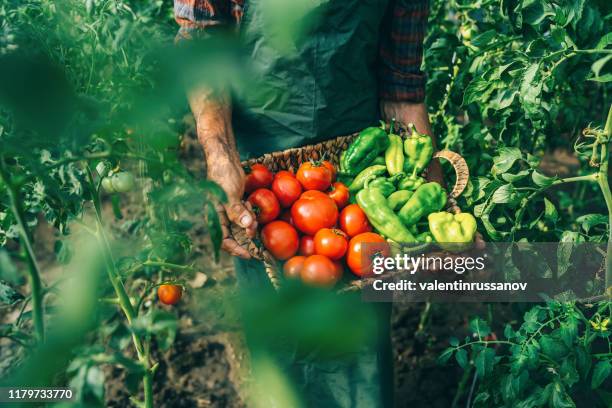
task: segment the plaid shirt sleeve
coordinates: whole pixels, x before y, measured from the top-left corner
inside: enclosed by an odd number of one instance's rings
[[[379,53],[380,58],[379,75],[379,95],[382,100],[420,102],[424,100],[426,77],[420,69],[423,53],[423,43],[429,11],[429,0],[392,0],[383,23]]]
[[[243,13],[244,0],[174,0],[174,7],[175,19],[179,25],[179,30],[176,39],[178,41],[187,40],[199,36],[204,36],[208,35],[212,28],[218,26],[236,25],[240,23]]]

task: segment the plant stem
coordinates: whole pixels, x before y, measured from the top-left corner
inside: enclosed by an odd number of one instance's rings
[[[598,176],[598,183],[603,194],[608,211],[608,236],[606,262],[605,286],[606,292],[609,296],[612,296],[612,240],[610,236],[610,229],[612,225],[612,193],[609,186],[608,177],[609,143],[609,141],[612,136],[612,106],[611,104],[608,114],[604,130],[605,142],[601,144],[600,164]]]
[[[42,289],[42,285],[40,277],[40,269],[33,248],[27,227],[23,210],[21,204],[18,190],[11,182],[7,169],[5,168],[4,157],[0,157],[0,180],[6,185],[10,202],[11,211],[16,221],[22,244],[25,248],[29,269],[28,278],[31,289],[32,309],[32,315],[36,336],[40,342],[44,342],[45,338],[44,317],[44,310]]]
[[[97,232],[96,236],[102,249],[104,259],[108,276],[117,296],[119,305],[126,318],[130,327],[133,321],[137,316],[136,311],[130,300],[122,280],[116,268],[109,242],[104,230],[104,226],[99,195],[94,182],[91,170],[88,165],[86,168],[88,176],[96,216]],[[152,375],[150,368],[150,357],[146,347],[138,335],[132,329],[132,340],[137,353],[138,359],[144,368],[143,381],[144,394],[145,400],[143,405],[147,408],[153,408]]]

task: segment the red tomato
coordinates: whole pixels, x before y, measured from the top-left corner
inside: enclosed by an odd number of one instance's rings
[[[338,260],[342,258],[347,251],[348,243],[346,236],[342,231],[336,229],[322,228],[315,234],[314,238],[315,254],[324,255],[333,260]]]
[[[341,277],[341,273],[338,264],[327,257],[322,255],[313,255],[306,258],[300,275],[303,282],[310,286],[329,288],[334,286]]]
[[[245,186],[245,193],[248,194],[260,188],[268,188],[271,184],[273,180],[273,176],[269,169],[262,164],[256,163],[249,168],[245,169],[246,173]]]
[[[284,274],[285,278],[294,279],[300,278],[301,270],[302,272],[304,262],[306,258],[305,256],[301,256],[297,255],[299,256],[294,256],[287,260],[283,267]]]
[[[352,237],[362,233],[371,231],[371,227],[366,215],[357,204],[350,204],[344,208],[340,214],[339,219],[340,228],[350,237]]]
[[[285,260],[296,254],[299,244],[299,240],[297,232],[288,222],[276,220],[264,226],[261,231],[261,237],[264,245],[276,259]]]
[[[348,204],[350,195],[349,190],[346,185],[340,182],[335,182],[332,187],[331,191],[328,192],[329,197],[331,197],[336,203],[338,209],[342,209]]]
[[[332,180],[332,175],[328,168],[321,164],[312,162],[306,162],[301,164],[296,174],[297,180],[301,183],[305,190],[314,190],[325,191],[330,187]]]
[[[282,211],[278,219],[279,219],[288,223],[292,225],[293,226],[294,224],[293,219],[291,215],[291,210],[289,209],[285,209],[287,210]]]
[[[305,234],[314,236],[317,231],[323,228],[330,228],[336,224],[338,216],[338,210],[334,201],[323,192],[307,191],[294,203],[291,209],[292,217],[296,227]]]
[[[282,170],[278,172],[277,172],[274,177],[286,177],[284,176],[295,178],[295,176],[293,172],[289,170]]]
[[[334,182],[336,179],[336,170],[332,163],[326,160],[325,160],[321,162],[322,165],[327,168],[330,172],[332,177],[331,181]]]
[[[292,176],[277,174],[274,178],[272,185],[272,191],[274,192],[283,208],[289,207],[299,198],[302,193],[302,187],[299,181]]]
[[[277,218],[280,212],[280,204],[274,193],[270,190],[263,188],[255,190],[248,198],[247,201],[251,203],[256,214],[258,223],[262,224],[262,225],[270,222]]]
[[[181,299],[182,295],[182,287],[178,285],[167,284],[163,284],[158,287],[157,292],[158,298],[161,303],[168,305],[173,305],[177,303]]]
[[[299,250],[298,251],[301,255],[308,256],[315,254],[315,249],[314,240],[313,236],[305,235],[300,238]]]
[[[351,271],[358,276],[372,276],[372,259],[378,256],[382,256],[389,257],[390,251],[388,244],[383,237],[375,233],[370,232],[366,232],[355,236],[349,241],[347,256],[347,263]],[[363,252],[362,244],[367,244],[367,253]],[[365,266],[362,261],[367,259],[368,261]]]

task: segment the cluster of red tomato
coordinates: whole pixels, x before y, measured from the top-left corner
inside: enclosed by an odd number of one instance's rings
[[[383,237],[373,232],[365,214],[357,204],[349,204],[350,193],[345,184],[336,181],[336,170],[329,161],[302,163],[295,175],[290,171],[280,171],[274,175],[264,165],[256,164],[252,165],[246,178],[245,191],[261,226],[261,238],[264,245],[276,259],[286,261],[283,268],[285,277],[291,279],[299,278],[308,285],[324,287],[334,286],[342,276],[345,263],[356,276],[362,276],[368,272],[362,265],[361,243],[385,242]]]

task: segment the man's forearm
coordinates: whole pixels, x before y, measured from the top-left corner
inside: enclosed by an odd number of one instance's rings
[[[236,147],[232,126],[232,112],[231,101],[229,95],[222,93],[216,93],[209,89],[203,88],[193,89],[189,94],[189,102],[196,121],[197,132],[198,138],[204,150],[208,162],[218,159],[225,159],[233,161],[239,161],[239,156]]]

